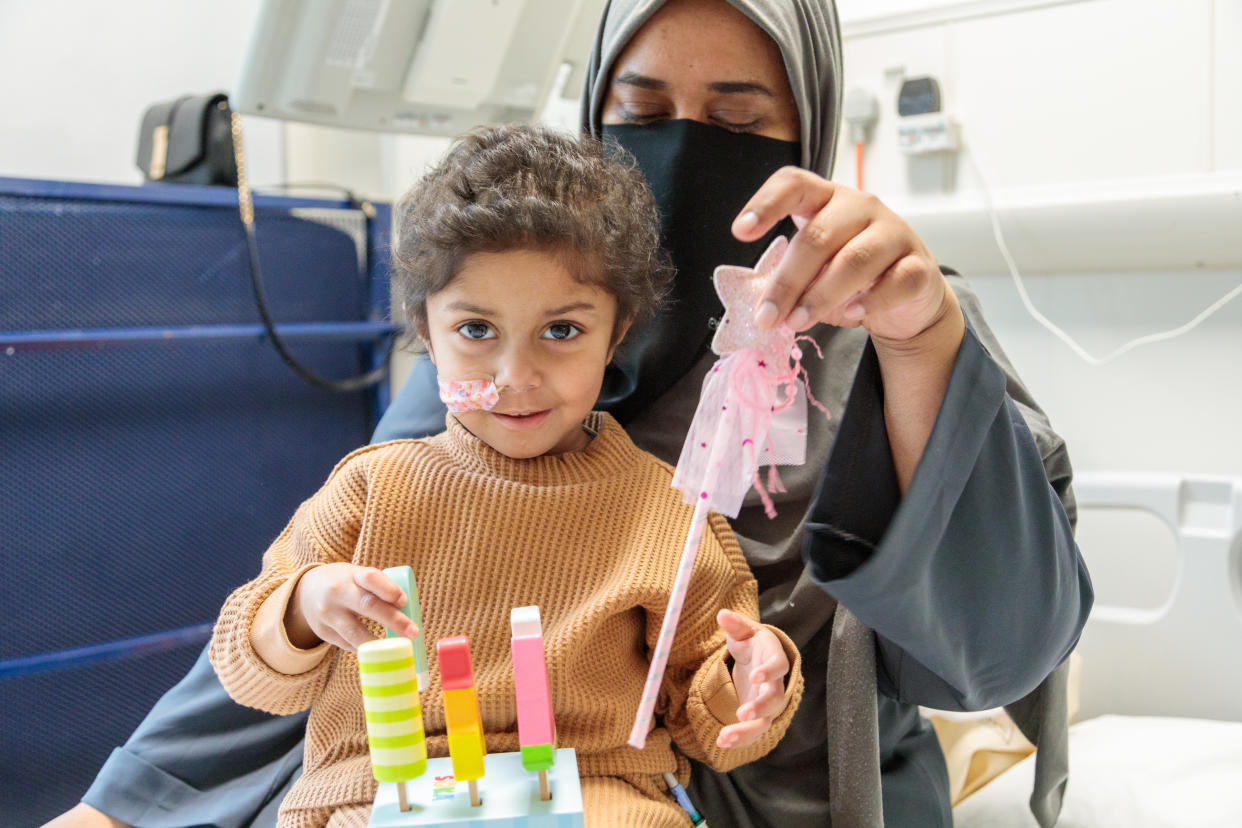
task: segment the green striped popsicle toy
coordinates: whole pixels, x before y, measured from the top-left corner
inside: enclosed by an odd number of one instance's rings
[[[357,656],[372,768],[376,781],[397,783],[403,810],[406,810],[404,782],[420,775],[426,770],[427,760],[424,730],[415,673],[414,651],[409,639],[398,637],[369,641],[359,647]]]

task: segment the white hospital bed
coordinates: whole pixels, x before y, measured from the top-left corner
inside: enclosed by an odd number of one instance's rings
[[[1077,651],[1082,657],[1080,711],[1070,737],[1070,776],[1059,826],[1197,828],[1242,826],[1242,479],[1161,474],[1084,473],[1073,481],[1080,509],[1079,542],[1095,582],[1097,601]],[[1036,825],[1027,808],[1033,774],[1034,757],[1026,758],[962,801],[953,811],[958,828],[1001,828]]]

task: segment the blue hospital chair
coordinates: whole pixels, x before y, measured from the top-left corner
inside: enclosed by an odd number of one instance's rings
[[[225,595],[259,571],[261,554],[300,503],[317,489],[340,457],[366,441],[387,400],[387,387],[341,394],[310,387],[281,362],[258,324],[234,190],[168,185],[129,187],[0,178],[0,679],[0,826],[36,825],[76,803],[113,747],[122,743],[159,696],[184,674],[200,651]],[[382,204],[371,222],[345,202],[260,196],[256,203],[259,246],[269,307],[285,343],[301,362],[325,377],[351,377],[375,366],[388,336],[388,207]]]

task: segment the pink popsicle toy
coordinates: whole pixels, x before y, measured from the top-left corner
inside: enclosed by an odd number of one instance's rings
[[[511,642],[521,761],[525,770],[539,773],[540,798],[545,801],[552,798],[548,783],[547,771],[553,766],[556,749],[556,732],[543,643],[540,614],[537,605],[511,609]]]

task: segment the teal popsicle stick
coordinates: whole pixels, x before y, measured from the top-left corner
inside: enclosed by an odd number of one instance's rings
[[[411,566],[399,566],[383,569],[384,574],[394,581],[407,596],[407,603],[399,609],[418,626],[418,634],[413,643],[415,666],[420,691],[426,688],[429,682],[429,670],[427,664],[425,640],[417,586]],[[398,637],[392,630],[386,628],[386,637]]]

